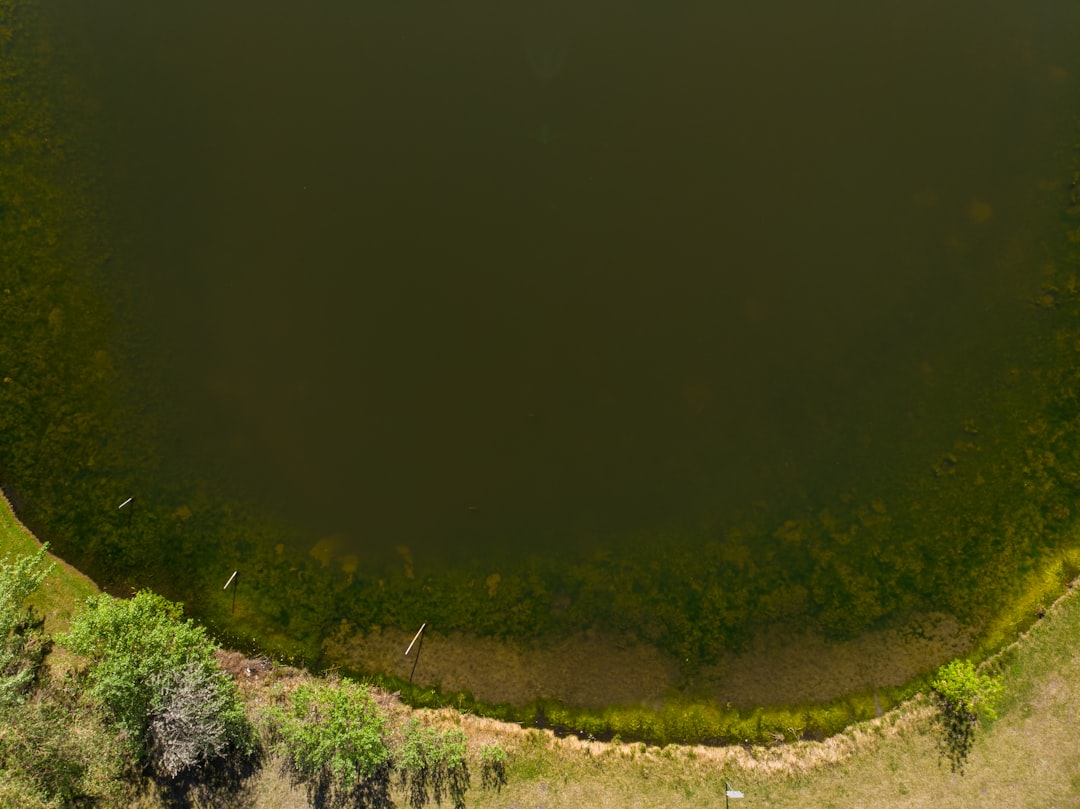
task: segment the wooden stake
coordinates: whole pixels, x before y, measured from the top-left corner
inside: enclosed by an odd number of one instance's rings
[[[228,588],[237,578],[238,571],[234,571],[223,588],[223,590]],[[232,610],[232,614],[235,614],[236,594],[238,585],[233,586]]]
[[[409,645],[405,652],[406,657],[409,655],[415,644],[419,641],[417,648],[417,653],[410,673],[409,682],[412,683],[415,672],[419,659],[422,648],[423,639],[423,635],[426,628],[426,621],[420,628]]]
[[[129,506],[127,513],[127,525],[130,526],[134,507],[133,505],[134,497],[129,497],[117,507],[119,511]]]

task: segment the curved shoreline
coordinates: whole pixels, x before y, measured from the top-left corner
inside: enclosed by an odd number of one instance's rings
[[[63,571],[63,576],[52,574],[41,584],[45,595],[36,592],[31,598],[31,603],[44,615],[46,631],[52,633],[65,628],[75,610],[87,596],[97,593],[101,590],[90,577],[53,553],[47,552],[47,557]],[[4,492],[0,489],[0,530],[9,525],[19,537],[19,547],[6,551],[32,553],[44,545],[21,520]],[[41,602],[47,602],[51,609],[41,610]],[[0,559],[6,554],[0,551]]]
[[[948,615],[925,615],[901,629],[873,630],[848,641],[831,641],[815,631],[794,632],[781,628],[758,635],[744,653],[728,655],[685,681],[676,660],[647,644],[629,644],[593,631],[572,637],[531,643],[518,643],[428,629],[422,658],[415,672],[414,685],[447,694],[468,692],[478,704],[523,706],[538,700],[551,701],[592,713],[626,705],[656,711],[668,704],[694,702],[752,711],[798,705],[821,705],[861,694],[902,687],[973,648],[977,633]],[[389,626],[362,633],[343,623],[322,642],[324,667],[388,676],[405,682],[410,676],[414,659],[402,655],[413,633]],[[27,549],[43,544],[21,521],[5,494],[0,490],[0,509],[27,541]],[[85,583],[85,596],[99,589],[92,579],[59,557],[49,554],[71,577]],[[70,613],[46,617],[66,623]]]
[[[674,696],[689,695],[696,701],[726,703],[744,710],[791,704],[823,703],[848,696],[852,692],[900,686],[954,656],[972,637],[954,622],[938,617],[927,625],[944,629],[906,638],[896,630],[873,632],[852,641],[832,643],[813,633],[793,635],[782,632],[760,638],[742,655],[730,655],[689,682],[681,682],[678,662],[646,644],[629,645],[594,632],[544,643],[515,643],[457,633],[429,631],[415,681],[419,687],[436,687],[443,692],[470,692],[480,703],[522,705],[538,699],[551,700],[587,710],[598,711],[625,704],[658,710]],[[412,635],[408,631],[389,627],[358,634],[345,623],[323,643],[326,666],[407,679],[414,659],[402,655]],[[0,489],[0,521],[8,521],[24,539],[27,553],[43,544],[21,520],[6,496]],[[48,556],[65,570],[64,579],[80,582],[76,599],[100,590],[92,579],[53,553]],[[867,652],[872,649],[890,649],[893,653],[875,666],[867,666]],[[47,616],[48,621],[66,623],[71,610]],[[51,575],[45,586],[55,588],[59,579]]]
[[[933,766],[936,754],[930,736],[932,711],[926,700],[918,697],[878,718],[858,723],[824,740],[758,745],[700,745],[653,747],[557,735],[452,710],[421,711],[422,722],[465,731],[472,747],[494,743],[509,753],[512,769],[510,781],[497,794],[470,793],[470,805],[494,807],[532,805],[549,807],[630,805],[634,802],[672,809],[704,805],[725,777],[750,797],[782,807],[802,805],[822,794],[837,796],[837,806],[895,805],[916,806],[951,795],[950,806],[966,806],[965,799],[987,802],[987,784],[998,784],[992,803],[1030,793],[1036,785],[1055,798],[1068,783],[1067,770],[1039,773],[1037,765],[1046,765],[1046,750],[1066,751],[1075,725],[1065,698],[1076,675],[1076,659],[1028,693],[1025,678],[1039,677],[1044,667],[1069,656],[1070,643],[1061,643],[1062,622],[1076,626],[1075,584],[1045,610],[1045,618],[1001,650],[1011,688],[1009,699],[1016,701],[1002,717],[1002,726],[982,730],[968,778],[959,779]],[[306,806],[303,793],[268,765],[240,787],[249,806]],[[241,670],[239,680],[247,699],[258,705],[280,681]],[[18,542],[30,548],[38,543],[4,501],[0,502],[0,526],[6,523],[18,531]],[[1020,734],[1030,731],[1032,722],[1041,730],[1034,744],[1006,746]],[[1056,657],[1032,659],[1038,646],[1054,649]],[[1065,757],[1057,755],[1055,764],[1066,765]],[[65,564],[65,572],[84,576]],[[161,806],[148,797],[148,806]]]
[[[657,658],[656,668],[668,675],[654,679],[652,700],[632,697],[643,681],[633,650],[594,635],[562,640],[562,648],[538,645],[514,649],[493,640],[431,634],[421,674],[405,699],[417,708],[450,707],[455,722],[471,721],[495,723],[510,728],[548,727],[574,737],[713,747],[738,742],[771,745],[781,742],[803,745],[832,737],[862,722],[878,718],[895,725],[896,708],[919,692],[928,673],[942,662],[971,650],[972,632],[940,615],[903,634],[896,631],[868,633],[849,643],[830,643],[804,632],[795,644],[782,632],[758,639],[747,652],[704,672],[698,681],[676,685],[677,665]],[[405,683],[403,652],[408,632],[390,629],[368,634],[362,647],[344,626],[337,649],[330,639],[324,649],[326,668],[361,669],[391,675],[373,678],[394,690]],[[84,599],[99,590],[90,578],[51,553],[64,572],[46,580],[48,631],[62,631]],[[1030,589],[1006,616],[1008,642],[998,645],[994,658],[1016,645],[1018,622],[1035,623],[1034,605],[1051,594],[1044,589]],[[32,552],[42,544],[22,522],[0,490],[0,528],[6,523],[18,538],[15,553]],[[543,678],[557,675],[573,689],[587,686],[606,673],[604,692],[576,691],[574,700],[544,700]],[[487,655],[502,690],[451,693],[475,679],[475,662]],[[726,695],[715,690],[723,682],[744,684],[741,700],[733,690]],[[1071,583],[1052,595],[1054,606],[1073,591]],[[614,676],[616,664],[597,650],[621,656],[620,676]],[[887,650],[885,664],[879,656],[876,669],[867,654]],[[574,658],[574,644],[591,651],[592,657]],[[582,677],[581,659],[592,667],[592,676]],[[790,659],[787,670],[776,662],[785,654]]]

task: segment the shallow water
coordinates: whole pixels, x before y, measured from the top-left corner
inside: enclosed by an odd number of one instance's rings
[[[1068,38],[1080,28],[1071,2],[797,3],[737,9],[708,4],[472,3],[439,8],[356,2],[144,4],[107,0],[90,11],[59,2],[54,11],[101,97],[113,222],[122,239],[110,282],[131,291],[124,316],[147,365],[163,369],[168,395],[146,404],[158,418],[165,478],[207,480],[226,498],[246,499],[293,522],[312,542],[333,535],[335,552],[370,560],[408,544],[423,563],[611,546],[658,532],[697,534],[763,501],[776,509],[911,468],[927,468],[984,402],[984,383],[1003,374],[1030,324],[1039,236],[1028,203],[1054,171],[1079,65]]]

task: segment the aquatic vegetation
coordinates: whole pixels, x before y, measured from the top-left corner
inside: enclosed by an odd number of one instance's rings
[[[341,537],[331,536],[319,540],[309,549],[309,555],[321,563],[322,567],[328,567],[335,555],[339,550],[342,545]]]

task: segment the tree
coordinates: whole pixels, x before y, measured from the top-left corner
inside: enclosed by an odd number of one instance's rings
[[[86,609],[72,620],[70,631],[58,640],[71,651],[89,659],[85,675],[88,693],[106,709],[112,720],[126,735],[129,748],[137,761],[148,760],[158,774],[172,779],[182,772],[205,765],[234,751],[246,755],[253,750],[253,738],[233,680],[221,669],[214,655],[215,648],[202,627],[182,618],[182,606],[145,590],[126,601],[103,594],[88,599]]]
[[[335,682],[318,681],[302,684],[290,695],[286,707],[270,713],[272,734],[277,738],[273,749],[284,761],[295,782],[306,784],[310,802],[317,807],[369,806],[376,807],[392,807],[389,795],[390,755],[384,737],[387,722],[386,715],[375,702],[366,686],[345,679]]]
[[[949,760],[951,771],[963,774],[966,761],[974,740],[974,734],[981,717],[988,720],[996,718],[994,704],[1001,691],[1001,682],[989,676],[980,675],[970,661],[956,660],[942,667],[931,685],[932,693],[938,712],[936,721],[941,734],[938,741],[939,753]]]
[[[42,622],[24,602],[43,582],[52,571],[54,563],[44,564],[46,549],[44,545],[40,550],[11,562],[7,556],[0,560],[0,706],[22,701],[35,682],[48,647],[48,642],[42,630]]]

